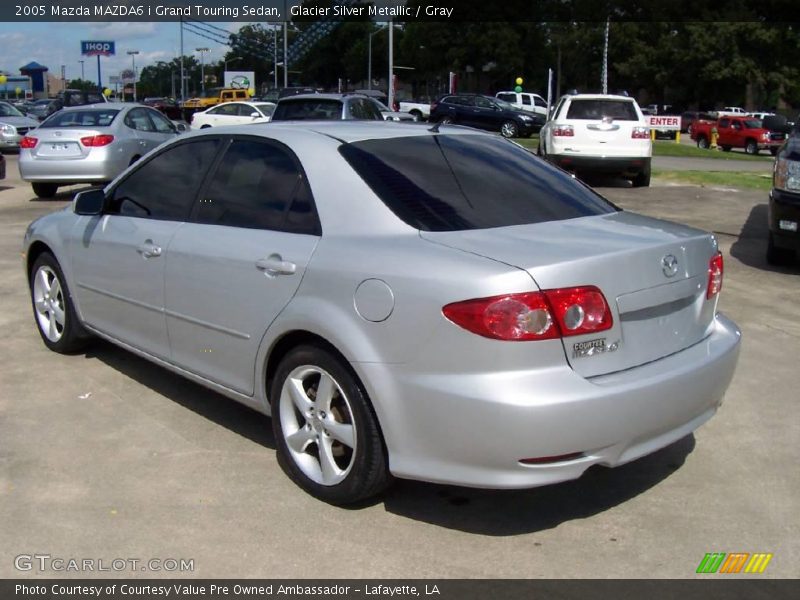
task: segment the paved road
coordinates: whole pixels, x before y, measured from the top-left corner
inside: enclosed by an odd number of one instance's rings
[[[10,179],[0,185],[0,518],[0,577],[30,577],[42,574],[15,572],[12,559],[19,554],[41,553],[64,558],[192,558],[196,577],[499,577],[690,578],[706,551],[774,553],[764,577],[800,577],[800,492],[797,358],[800,346],[800,267],[776,271],[765,264],[765,195],[757,192],[721,192],[697,187],[607,188],[600,191],[623,207],[718,231],[727,266],[720,307],[743,329],[744,339],[739,368],[719,414],[696,433],[653,455],[614,470],[595,468],[575,482],[526,491],[496,492],[401,481],[376,502],[350,510],[337,509],[310,498],[289,482],[276,464],[273,439],[266,418],[103,342],[84,354],[63,357],[47,351],[36,334],[19,257],[20,241],[29,220],[67,205],[68,193],[53,201],[36,201],[27,187],[14,180],[16,157],[10,157]],[[472,431],[460,435],[503,436],[503,431]],[[117,576],[158,576],[164,573],[125,571]]]

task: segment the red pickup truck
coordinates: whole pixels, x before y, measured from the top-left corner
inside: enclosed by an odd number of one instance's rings
[[[732,147],[743,148],[747,154],[757,154],[760,150],[769,149],[772,155],[776,154],[786,137],[785,133],[762,128],[762,120],[747,116],[724,116],[715,121],[695,121],[691,128],[691,139],[696,141],[699,148],[708,148],[711,142],[711,132],[714,127],[718,132],[717,144],[725,151],[730,151]]]

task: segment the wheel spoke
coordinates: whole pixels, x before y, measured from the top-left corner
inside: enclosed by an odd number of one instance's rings
[[[51,284],[50,291],[51,299],[56,300],[61,291],[60,284],[58,278],[54,277]]]
[[[313,430],[303,427],[294,433],[286,436],[287,445],[294,451],[298,453],[301,453],[305,451],[309,443],[315,441],[316,435]]]
[[[38,270],[37,276],[41,289],[42,295],[49,293],[50,289],[50,283],[48,279],[48,275],[47,271],[43,268]]]
[[[50,310],[49,317],[48,338],[52,341],[57,341],[59,335],[57,327],[57,322],[54,313]]]
[[[324,411],[326,412],[330,410],[331,401],[335,390],[335,385],[333,379],[325,373],[320,373],[320,379],[317,388],[315,403],[314,402],[317,412]]]
[[[304,388],[302,379],[297,378],[293,378],[288,381],[289,393],[294,404],[298,411],[305,415],[313,408],[313,403],[308,397]]]
[[[35,300],[35,306],[38,313],[43,314],[48,310],[48,306],[44,300],[45,299],[37,299],[39,300]]]
[[[65,324],[65,313],[63,309],[57,305],[53,305],[52,310],[51,308],[51,313],[54,317],[57,323],[63,328]]]
[[[332,450],[332,441],[321,436],[318,446],[319,450],[319,459],[323,484],[330,485],[337,482],[341,475],[341,471],[334,461]]]
[[[324,426],[330,437],[350,448],[355,448],[354,426],[348,424],[340,423],[336,421],[326,420],[324,422]]]

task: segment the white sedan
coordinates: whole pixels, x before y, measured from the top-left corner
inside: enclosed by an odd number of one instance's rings
[[[269,122],[275,107],[275,103],[267,102],[226,102],[194,114],[191,123],[192,128],[206,128],[214,126],[259,123]]]

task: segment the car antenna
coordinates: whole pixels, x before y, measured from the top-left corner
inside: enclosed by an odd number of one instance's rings
[[[443,122],[444,121],[438,121],[434,126],[427,130],[430,132],[438,134],[439,133],[439,129]]]

